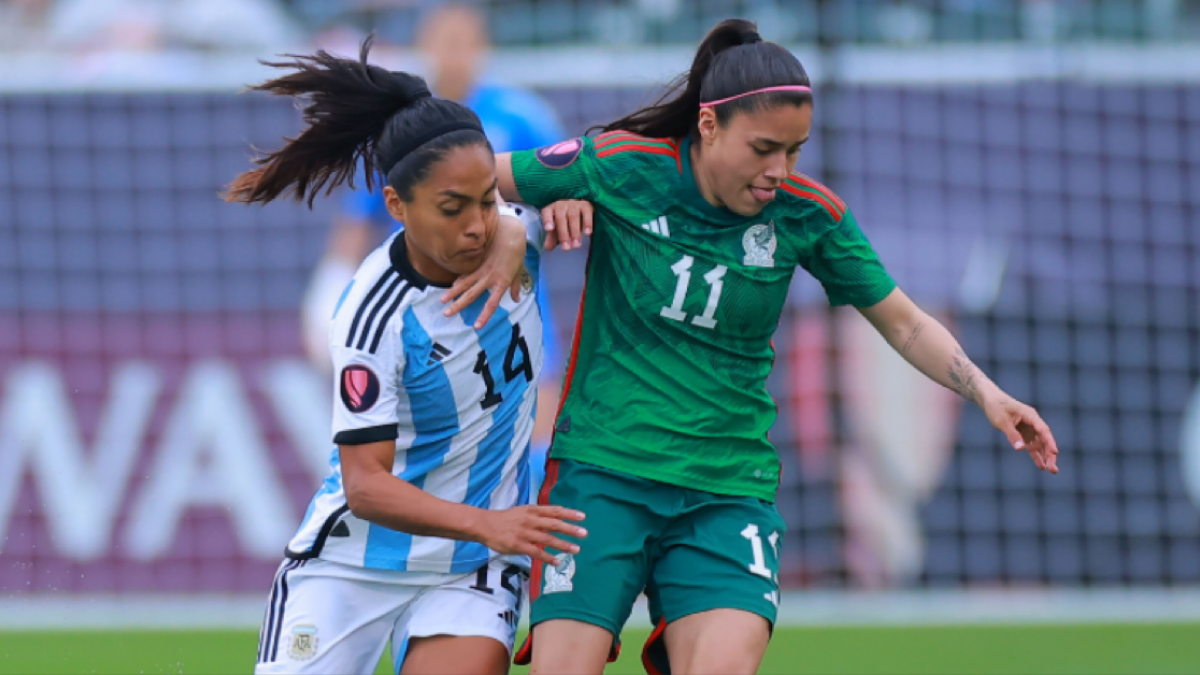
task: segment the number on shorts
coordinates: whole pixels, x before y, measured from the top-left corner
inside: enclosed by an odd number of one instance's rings
[[[750,524],[740,533],[743,537],[749,540],[752,548],[753,562],[748,565],[750,572],[774,581],[774,576],[771,570],[766,566],[763,543],[759,533],[759,527],[754,524]],[[768,539],[776,556],[778,556],[777,546],[779,537],[778,532],[772,532]]]

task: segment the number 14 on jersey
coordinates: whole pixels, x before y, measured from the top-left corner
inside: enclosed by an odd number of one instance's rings
[[[694,261],[692,256],[686,255],[669,269],[678,277],[671,305],[663,307],[660,312],[661,316],[674,321],[684,322],[688,321],[688,314],[682,310],[691,279],[691,271]],[[709,293],[706,305],[702,314],[691,318],[691,324],[708,329],[714,329],[717,324],[715,316],[723,289],[723,278],[727,271],[727,266],[718,265],[702,277],[709,287]]]

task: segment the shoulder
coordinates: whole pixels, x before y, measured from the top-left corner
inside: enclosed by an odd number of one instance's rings
[[[334,314],[330,334],[331,345],[374,354],[379,351],[382,344],[401,332],[406,308],[424,293],[407,275],[391,263],[390,247],[400,236],[394,236],[367,257],[344,292]]]
[[[677,172],[681,170],[680,145],[678,139],[646,137],[624,131],[604,132],[591,139],[596,159],[603,164],[638,165],[650,168],[668,168]]]
[[[803,205],[808,206],[807,212],[826,217],[836,224],[841,222],[845,218],[848,211],[846,204],[829,188],[815,180],[799,172],[791,172],[788,177],[781,186],[785,202],[791,205]]]

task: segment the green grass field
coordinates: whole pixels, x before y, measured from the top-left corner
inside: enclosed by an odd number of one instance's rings
[[[760,672],[765,673],[1111,673],[1200,673],[1200,624],[1173,624],[919,627],[782,628],[777,631]],[[251,673],[257,638],[253,632],[93,632],[0,632],[0,673],[27,674],[122,673]],[[641,673],[640,648],[647,632],[627,631],[625,641],[630,648],[607,672],[616,674]],[[390,673],[390,663],[381,663],[379,673]]]

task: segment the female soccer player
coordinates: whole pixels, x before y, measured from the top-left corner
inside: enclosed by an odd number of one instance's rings
[[[589,199],[597,211],[585,293],[540,501],[587,511],[591,535],[583,552],[561,551],[556,564],[534,563],[533,634],[518,659],[532,658],[533,673],[600,672],[639,592],[646,590],[657,629],[643,656],[649,671],[754,673],[765,651],[778,606],[778,553],[785,526],[774,505],[781,465],[767,435],[777,413],[765,385],[774,357],[771,342],[794,271],[800,266],[821,281],[833,305],[852,304],[920,372],[978,404],[1016,449],[1028,450],[1038,468],[1057,472],[1055,440],[1037,412],[1004,393],[971,362],[951,334],[896,288],[845,205],[831,190],[792,170],[810,130],[814,104],[808,76],[794,56],[778,45],[762,41],[752,23],[731,19],[720,24],[702,41],[691,69],[661,102],[608,125],[598,137],[576,139],[538,150],[497,156],[501,195],[538,206],[562,199]],[[580,218],[551,224],[562,242],[579,243]]]
[[[260,638],[257,673],[372,673],[389,638],[398,672],[507,672],[529,556],[554,562],[543,547],[579,551],[553,533],[586,536],[584,529],[564,521],[584,518],[574,509],[527,505],[528,455],[542,353],[542,329],[534,288],[543,233],[536,212],[497,205],[494,154],[475,114],[458,103],[432,97],[421,78],[366,65],[369,40],[357,61],[334,58],[324,52],[270,65],[293,70],[254,89],[307,98],[304,131],[234,181],[229,200],[266,203],[285,193],[312,202],[318,192],[349,180],[361,160],[369,180],[377,169],[388,179],[383,191],[390,214],[407,225],[364,261],[335,309],[329,339],[336,374],[331,472],[313,500],[276,576]],[[489,249],[510,249],[526,266],[523,289],[493,294],[497,314],[481,331],[467,321],[480,321],[485,302],[475,301],[458,316],[445,317],[441,297],[452,281],[478,273]]]

